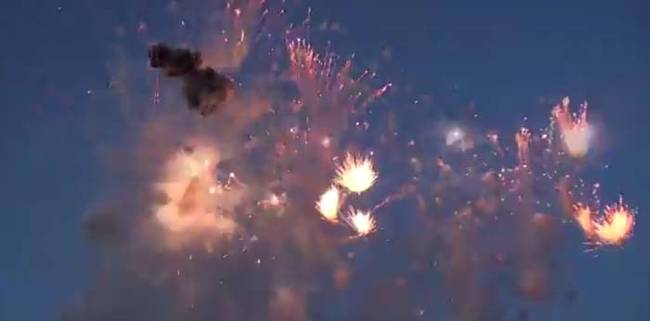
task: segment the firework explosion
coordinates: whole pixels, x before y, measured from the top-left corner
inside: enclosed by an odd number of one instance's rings
[[[376,227],[376,221],[369,212],[364,212],[350,207],[346,220],[351,228],[354,229],[358,236],[365,236],[375,231]]]
[[[575,210],[575,219],[579,226],[583,231],[587,238],[591,238],[594,234],[594,225],[591,208],[582,204],[577,204],[574,206]]]
[[[338,214],[340,207],[340,192],[336,186],[331,186],[328,190],[321,195],[320,199],[317,203],[317,208],[321,215],[327,220],[333,222],[337,221]]]
[[[135,192],[145,194],[119,213],[91,216],[90,233],[104,233],[103,225],[119,226],[123,241],[99,248],[117,260],[108,260],[100,270],[103,275],[70,314],[72,320],[107,320],[117,314],[127,319],[212,320],[411,320],[415,311],[439,308],[442,319],[469,321],[506,319],[507,308],[495,300],[497,290],[511,300],[546,301],[553,295],[560,239],[564,211],[583,232],[587,242],[601,246],[621,246],[633,236],[635,214],[622,200],[598,213],[579,188],[578,170],[568,157],[583,158],[588,153],[591,135],[584,105],[578,115],[570,114],[568,97],[551,111],[552,125],[540,132],[521,127],[514,135],[476,129],[469,124],[445,126],[444,134],[431,138],[428,123],[419,128],[399,129],[400,114],[381,104],[393,85],[379,80],[376,71],[356,67],[352,59],[340,59],[328,49],[323,55],[309,42],[309,18],[299,24],[288,23],[287,2],[275,6],[264,1],[228,1],[217,15],[221,26],[215,41],[202,50],[205,65],[228,70],[236,93],[209,110],[213,117],[201,118],[179,107],[172,88],[156,85],[156,112],[145,119],[130,167],[155,172],[144,178],[138,175]],[[358,300],[371,308],[361,311],[346,303],[322,309],[318,300],[349,299],[351,293],[364,293]],[[166,303],[151,309],[133,307],[138,294]],[[391,263],[389,272],[380,269],[382,252]],[[410,130],[407,142],[398,134]],[[117,188],[131,192],[129,183]],[[367,155],[350,151],[373,150]],[[104,306],[106,297],[116,298]],[[416,290],[418,300],[409,300]]]
[[[604,211],[604,215],[593,222],[593,233],[596,237],[596,241],[600,244],[609,245],[621,245],[632,236],[633,229],[635,222],[633,211],[624,203],[622,197],[618,203],[606,207]]]
[[[621,197],[617,203],[605,207],[604,212],[601,216],[595,213],[588,207],[582,204],[577,204],[574,206],[575,210],[575,220],[583,231],[590,244],[598,246],[613,245],[618,247],[631,238],[635,222],[634,212],[624,203]]]
[[[335,179],[336,183],[342,186],[351,192],[356,193],[361,193],[367,190],[373,186],[378,176],[373,167],[371,159],[347,154],[344,163],[337,168],[337,178]]]

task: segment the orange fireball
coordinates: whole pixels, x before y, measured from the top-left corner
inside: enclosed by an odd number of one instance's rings
[[[605,211],[603,216],[593,221],[594,233],[597,243],[604,245],[621,245],[626,241],[630,239],[633,233],[635,222],[635,217],[633,212],[623,201],[622,196],[618,202],[605,208]]]

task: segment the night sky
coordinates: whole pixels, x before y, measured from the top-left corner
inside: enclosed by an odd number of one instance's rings
[[[310,6],[315,26],[324,21],[336,22],[337,30],[314,33],[314,43],[324,44],[329,40],[334,51],[344,56],[355,54],[355,60],[378,69],[381,78],[395,83],[394,105],[420,99],[432,110],[431,127],[439,118],[461,122],[473,113],[479,113],[483,127],[512,132],[524,124],[536,129],[546,125],[551,105],[568,95],[576,102],[589,100],[590,116],[599,124],[598,149],[586,159],[595,169],[582,176],[602,183],[601,196],[608,204],[623,193],[627,202],[638,211],[635,235],[624,247],[585,254],[578,229],[564,228],[567,241],[562,253],[566,269],[564,277],[577,292],[577,301],[568,307],[554,301],[536,304],[530,320],[650,320],[650,234],[645,229],[650,179],[647,125],[650,114],[650,24],[647,17],[650,7],[645,1],[574,1],[358,0],[306,0],[295,7],[302,12]],[[0,52],[0,155],[0,193],[3,206],[0,239],[0,320],[59,320],[62,311],[87,289],[96,264],[96,250],[87,241],[82,226],[83,218],[115,184],[116,178],[106,169],[105,151],[126,145],[138,120],[137,102],[129,106],[108,87],[118,61],[132,67],[125,71],[150,83],[153,75],[146,65],[146,45],[158,40],[194,43],[192,12],[200,11],[202,1],[188,1],[187,27],[179,27],[179,17],[169,14],[170,2],[149,0],[126,1],[70,0],[52,1],[3,1],[0,10],[0,35],[5,45]],[[133,85],[125,96],[147,97],[147,87]],[[412,320],[444,320],[431,311]],[[401,116],[402,122],[423,125],[430,121]],[[318,314],[312,320],[335,320],[334,314]],[[140,22],[146,22],[146,32],[137,32]],[[503,320],[516,320],[510,313]]]

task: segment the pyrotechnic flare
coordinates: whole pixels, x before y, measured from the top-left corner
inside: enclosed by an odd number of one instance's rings
[[[591,129],[587,121],[587,103],[582,104],[578,114],[573,114],[570,112],[569,105],[570,101],[568,97],[565,97],[560,105],[554,107],[552,114],[559,127],[561,137],[565,148],[569,155],[575,158],[580,158],[586,155],[589,149],[589,145],[591,136]]]
[[[623,202],[622,196],[617,203],[606,207],[603,216],[593,221],[594,229],[594,234],[596,238],[596,243],[604,245],[621,245],[632,236],[635,223],[635,219],[633,211]]]
[[[348,225],[354,229],[358,236],[364,236],[368,235],[372,233],[376,230],[376,220],[372,216],[371,212],[366,212],[352,208],[350,208],[347,216],[346,221]]]
[[[378,174],[375,170],[371,159],[348,153],[343,164],[337,168],[337,176],[335,180],[336,183],[344,187],[348,190],[355,193],[360,193],[365,191],[372,187],[378,178]]]
[[[592,238],[594,234],[594,228],[592,210],[587,206],[579,203],[574,206],[574,218],[584,233],[587,238]]]
[[[331,186],[328,190],[321,195],[319,200],[316,205],[316,207],[324,219],[331,222],[336,222],[338,214],[340,207],[340,192],[336,186]]]

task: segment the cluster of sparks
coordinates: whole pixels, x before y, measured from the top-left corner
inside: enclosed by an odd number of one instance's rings
[[[297,81],[319,88],[314,94],[320,97],[328,96],[332,100],[339,105],[365,107],[383,95],[392,87],[392,83],[387,83],[380,87],[366,90],[366,83],[375,78],[377,73],[366,69],[359,76],[352,76],[352,59],[347,59],[339,68],[336,56],[329,52],[322,56],[316,52],[312,46],[304,39],[298,38],[287,43],[287,49],[292,73]]]
[[[168,199],[156,209],[156,219],[167,229],[174,233],[202,231],[231,231],[234,227],[234,222],[218,215],[215,209],[219,207],[217,194],[221,194],[230,183],[237,180],[233,172],[229,176],[229,181],[226,185],[218,183],[213,176],[218,159],[216,151],[203,146],[199,149],[176,154],[168,163],[163,180],[158,186]],[[371,189],[377,181],[378,174],[370,157],[346,152],[343,161],[336,166],[335,175],[329,187],[320,195],[315,207],[322,218],[327,222],[334,224],[344,223],[354,230],[357,236],[366,236],[376,231],[377,223],[372,213],[379,206],[367,211],[361,210],[351,207],[343,214],[341,210],[347,199],[357,196]],[[573,217],[590,244],[601,246],[620,246],[632,237],[635,222],[634,212],[621,200],[605,208],[602,215],[588,206],[577,202],[573,207]],[[584,110],[576,121],[568,113],[568,97],[562,103],[554,108],[552,115],[559,125],[560,134],[564,142],[564,149],[573,157],[582,157],[586,152],[587,136],[581,136],[589,127]],[[530,146],[533,135],[527,128],[522,128],[514,135],[520,167],[526,168],[530,160]],[[289,201],[286,194],[269,193],[267,198],[259,202],[263,208],[279,208]],[[464,139],[466,134],[459,127],[454,127],[446,134],[447,146],[453,145]],[[452,172],[451,167],[440,158],[436,161],[442,172]],[[499,147],[497,134],[493,133],[487,136],[495,146]]]
[[[285,42],[289,71],[301,94],[299,101],[313,109],[306,112],[310,122],[317,123],[331,114],[340,113],[344,117],[323,123],[323,127],[335,131],[327,133],[319,132],[319,142],[324,148],[336,151],[332,146],[338,131],[346,130],[346,126],[340,124],[387,92],[392,87],[391,82],[377,88],[369,84],[376,76],[376,72],[365,70],[353,76],[352,59],[348,59],[339,65],[335,55],[328,51],[320,55],[305,38],[293,38],[288,36]],[[215,181],[213,172],[218,161],[213,153],[206,155],[195,153],[191,155],[184,154],[172,160],[164,179],[171,182],[159,184],[169,200],[157,209],[156,218],[167,228],[173,231],[193,229],[198,226],[219,229],[223,224],[213,209],[219,206],[215,196],[223,191],[223,186]],[[376,222],[371,213],[382,205],[366,212],[352,207],[345,213],[340,213],[345,203],[370,190],[378,180],[378,174],[370,157],[347,153],[342,162],[336,166],[334,177],[315,203],[315,208],[323,220],[332,224],[346,223],[360,236],[368,235],[376,230]],[[579,203],[574,206],[574,219],[592,243],[604,245],[620,245],[631,237],[634,224],[634,214],[621,200],[616,204],[605,208],[603,216],[595,215],[593,209]],[[270,14],[269,10],[264,8],[265,0],[256,0],[240,7],[232,1],[227,2],[226,10],[229,22],[221,33],[223,43],[234,47],[225,46],[225,52],[230,53],[238,62],[246,56],[248,43],[261,18]],[[578,113],[571,113],[567,96],[551,112],[552,125],[557,125],[563,151],[575,159],[583,158],[589,152],[593,131],[587,119],[587,103],[582,104]],[[536,138],[528,128],[522,128],[514,135],[519,168],[528,169],[531,165],[531,150]],[[464,153],[474,148],[474,141],[462,127],[454,126],[446,134],[444,140],[447,147],[458,147]],[[264,208],[284,208],[290,200],[286,194],[266,193],[266,198],[256,203]],[[501,148],[498,133],[492,131],[486,136],[498,155],[503,156],[509,150]],[[439,157],[436,163],[442,173],[452,173],[452,166]],[[505,181],[507,170],[502,168],[497,177]],[[298,127],[291,127],[291,132],[297,136]],[[545,134],[541,138],[550,140],[550,136]],[[326,110],[331,107],[339,110]]]
[[[344,163],[337,168],[337,176],[335,180],[336,183],[344,187],[351,192],[356,193],[361,193],[372,187],[377,180],[378,176],[374,169],[371,159],[357,156],[351,154],[347,154]]]
[[[353,227],[359,236],[364,236],[369,234],[375,231],[376,227],[376,221],[372,216],[370,212],[366,212],[350,208],[348,215],[346,219],[351,227]]]
[[[156,211],[156,219],[167,229],[175,233],[203,231],[212,230],[216,231],[231,230],[234,224],[216,214],[214,209],[218,207],[215,194],[224,192],[224,185],[218,184],[213,176],[214,172],[215,156],[212,150],[194,151],[190,154],[186,153],[178,153],[169,161],[166,172],[165,182],[158,183],[158,187],[168,199]],[[316,208],[324,220],[333,223],[338,223],[341,209],[347,193],[359,194],[368,190],[373,186],[377,179],[378,175],[370,158],[347,154],[344,163],[337,168],[337,175],[333,183],[320,197],[316,204]],[[376,230],[376,222],[370,211],[357,210],[351,207],[341,220],[352,228],[358,236],[367,236]],[[277,207],[286,202],[286,195],[277,195],[271,192],[270,196],[259,202],[262,207]],[[229,178],[234,179],[232,172]]]
[[[625,204],[622,196],[617,203],[605,207],[603,215],[599,215],[593,211],[587,206],[582,204],[576,204],[574,208],[575,219],[583,231],[589,242],[595,245],[610,245],[619,246],[625,243],[632,236],[635,223],[635,217],[634,212],[629,206]]]
[[[603,214],[599,215],[600,210],[595,210],[584,204],[578,203],[574,205],[574,218],[590,244],[599,246],[608,245],[621,246],[632,236],[635,222],[634,212],[629,206],[625,204],[621,196],[618,202],[605,207]],[[565,151],[573,158],[582,158],[589,152],[593,130],[587,119],[587,102],[583,103],[577,113],[571,113],[570,108],[570,99],[566,96],[552,111],[553,120],[557,124]]]
[[[336,169],[337,175],[332,186],[322,194],[316,204],[317,209],[325,220],[333,223],[337,223],[339,214],[345,195],[340,191],[339,186],[345,190],[351,193],[359,194],[368,190],[374,185],[378,177],[371,159],[348,153],[343,164]],[[376,227],[376,222],[370,212],[366,212],[350,208],[343,221],[347,223],[359,236],[365,236],[373,232]]]
[[[622,196],[618,202],[605,207],[601,215],[599,206],[591,207],[579,202],[573,205],[572,215],[574,220],[583,232],[588,244],[596,247],[605,246],[621,246],[632,237],[635,224],[635,212],[624,202]],[[592,128],[587,119],[587,103],[582,104],[578,113],[571,113],[569,106],[570,100],[566,97],[552,109],[552,125],[556,124],[561,143],[562,151],[575,159],[583,158],[589,151],[591,146]],[[531,173],[531,149],[537,140],[547,143],[545,151],[552,152],[550,147],[552,134],[546,133],[536,137],[528,128],[522,127],[515,134],[515,143],[519,167],[514,169],[526,169],[526,173]],[[446,146],[453,146],[465,139],[465,133],[457,127],[453,127],[446,132]],[[512,190],[516,190],[514,183],[519,182],[518,178],[506,179],[505,173],[516,172],[510,169],[502,168],[498,176],[505,184],[511,186]],[[496,150],[496,155],[503,156],[504,152],[499,143],[498,134],[491,132],[486,136]],[[451,172],[453,168],[442,159],[438,159],[437,164],[441,172]],[[544,177],[561,176],[556,169],[545,172]],[[552,132],[554,127],[550,127]]]

